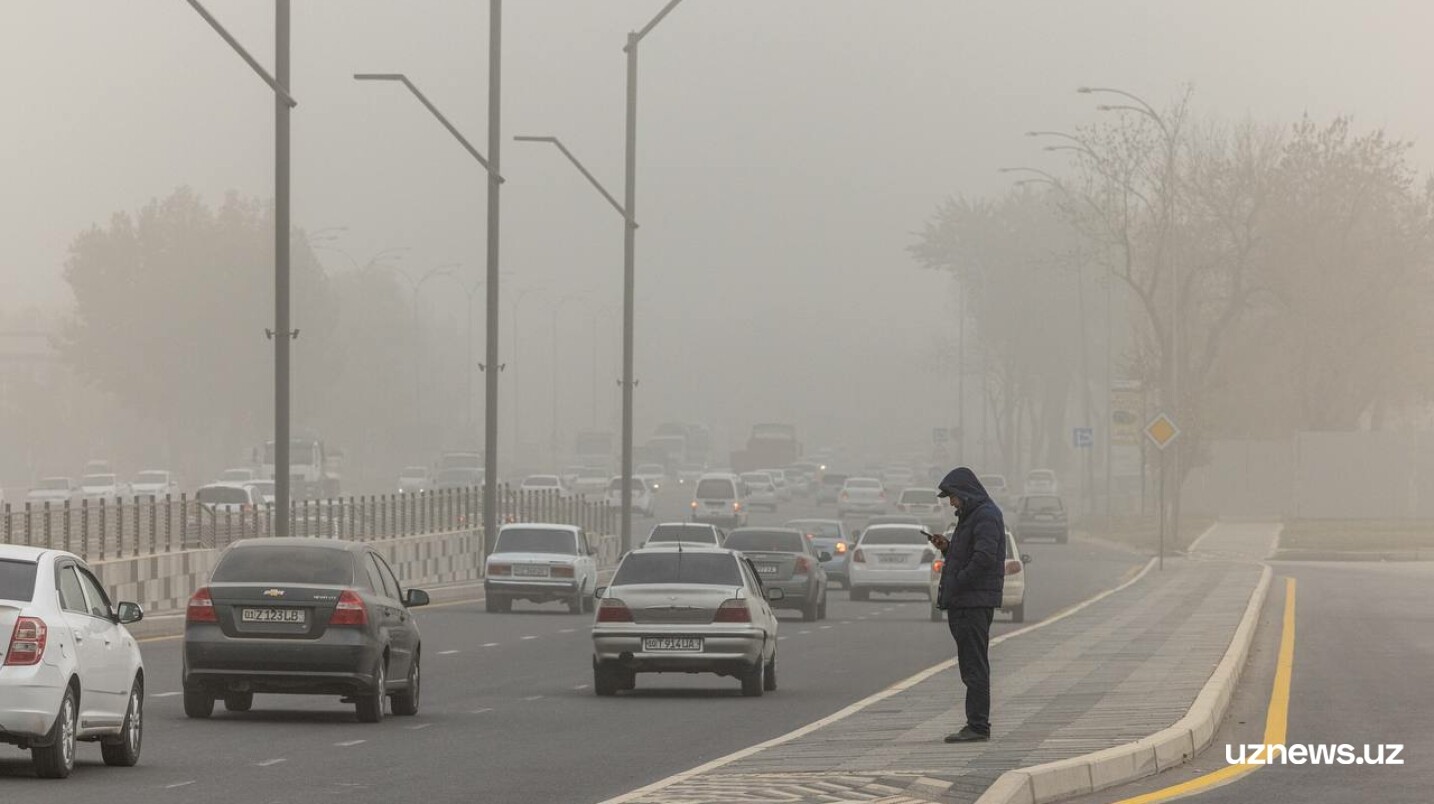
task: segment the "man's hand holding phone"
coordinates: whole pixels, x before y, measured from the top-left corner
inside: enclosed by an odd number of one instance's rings
[[[932,533],[922,529],[921,531],[928,539],[932,546],[944,555],[949,545],[949,541],[945,536]]]

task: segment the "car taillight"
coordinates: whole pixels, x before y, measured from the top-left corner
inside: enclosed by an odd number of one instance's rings
[[[852,561],[859,563],[865,563],[865,557],[863,551],[858,547],[853,554]]]
[[[574,578],[574,568],[569,565],[558,565],[550,567],[550,577],[561,578]]]
[[[608,622],[633,622],[633,616],[629,607],[621,600],[613,598],[606,598],[601,600],[597,613],[597,622],[601,623]]]
[[[506,576],[511,575],[512,570],[509,564],[494,563],[488,566],[488,575],[493,576]]]
[[[45,650],[47,639],[47,627],[43,620],[35,617],[23,616],[17,618],[7,650],[4,664],[8,666],[25,666],[39,664]]]
[[[1022,571],[1022,565],[1021,561],[1014,559],[1009,559],[1005,561],[1005,575],[1008,576],[1018,574]]]
[[[840,493],[840,499],[845,500],[849,499],[848,493],[844,491]]]
[[[716,610],[713,621],[715,623],[747,623],[751,622],[750,610],[746,601],[741,599],[734,598],[724,601]]]
[[[740,511],[742,506],[740,502],[733,501],[732,506],[734,511]]]
[[[217,615],[213,605],[211,594],[207,587],[200,587],[191,597],[186,608],[186,622],[195,623],[212,623],[217,622]]]
[[[363,600],[355,591],[346,589],[341,592],[329,621],[329,627],[362,627],[368,624],[367,608]]]
[[[835,546],[835,552],[838,554],[843,554],[847,552],[847,546],[845,542],[837,542]]]
[[[798,556],[795,561],[794,574],[805,574],[810,571],[810,559],[806,556]]]
[[[695,500],[691,501],[690,506],[694,510],[698,508],[698,501],[694,499]]]
[[[937,558],[932,564],[932,570],[933,574],[940,573],[944,565],[944,560]]]

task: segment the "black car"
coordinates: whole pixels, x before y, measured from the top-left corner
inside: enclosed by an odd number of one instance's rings
[[[421,635],[409,609],[429,603],[428,594],[416,588],[403,591],[387,562],[365,544],[313,538],[267,538],[236,541],[221,554],[208,585],[196,591],[187,604],[182,679],[185,714],[192,718],[209,718],[217,698],[233,713],[250,710],[255,693],[335,695],[354,705],[360,722],[379,722],[388,696],[395,715],[416,715],[419,706]]]
[[[1018,541],[1034,537],[1052,538],[1058,543],[1066,543],[1069,535],[1069,526],[1067,512],[1059,495],[1029,495],[1019,498],[1016,503],[1016,521],[1014,531]]]

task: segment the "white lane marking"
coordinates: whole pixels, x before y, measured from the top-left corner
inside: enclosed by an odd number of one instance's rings
[[[455,649],[448,650],[440,651],[439,650],[438,655],[451,655],[460,653],[462,651]]]
[[[355,740],[345,741],[333,743],[337,747],[351,747],[367,742],[363,739],[357,739]]]
[[[493,711],[492,708],[484,708],[470,711],[470,714],[481,714]]]
[[[902,692],[941,672],[956,666],[956,658],[951,658],[919,672],[914,675],[830,715],[782,735],[743,749],[605,801],[600,804],[622,804],[732,763],[772,747],[790,742],[857,713],[873,704]],[[1065,618],[1107,597],[1125,589],[1142,579],[1156,564],[1157,558],[1151,558],[1142,570],[1129,580],[1104,591],[1049,618],[991,638],[990,643],[994,645],[1019,635],[1039,629]]]
[[[196,783],[192,780],[188,780],[190,781],[186,781],[170,784],[164,786],[164,789],[172,789],[186,786]]]
[[[485,643],[480,646],[484,648],[495,647],[501,643],[493,642],[488,642],[490,643]]]
[[[811,633],[811,631],[809,630],[803,630],[798,632],[798,635],[807,635]]]
[[[525,699],[522,700],[531,702],[532,701],[536,701],[543,698],[543,695],[534,695],[523,698]]]
[[[535,635],[525,635],[520,638],[525,641],[539,638]]]
[[[151,695],[150,697],[155,698],[161,698],[172,697],[182,695],[182,692],[176,691],[169,692],[157,693]]]
[[[827,630],[833,627],[831,626],[833,625],[823,625],[818,628],[821,630]]]
[[[587,684],[581,684],[574,687],[573,689],[578,691],[588,689],[589,685]]]
[[[257,767],[269,767],[288,761],[284,758],[274,758],[255,763]]]
[[[409,730],[421,730],[429,727],[433,725],[432,723],[424,723],[405,727]]]

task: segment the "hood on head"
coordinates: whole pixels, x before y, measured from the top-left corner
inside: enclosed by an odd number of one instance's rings
[[[972,470],[964,466],[951,470],[938,485],[943,496],[955,496],[960,502],[963,508],[971,508],[983,501],[989,499],[989,495]]]

